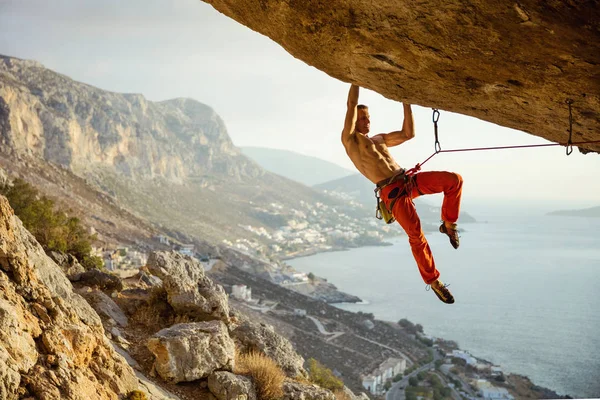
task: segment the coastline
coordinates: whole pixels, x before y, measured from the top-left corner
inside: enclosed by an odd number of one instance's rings
[[[567,393],[562,394],[547,386],[541,386],[536,384],[530,376],[525,373],[514,371],[507,369],[504,373],[508,381],[514,382],[518,382],[517,386],[522,389],[527,388],[533,392],[537,393],[541,396],[536,398],[562,399],[565,398],[569,399],[576,398]],[[326,251],[314,251],[301,255],[287,258],[286,260],[290,260],[298,258],[302,258],[323,253],[328,253],[338,251],[346,252],[357,248],[372,247],[379,247],[377,246],[359,246],[352,248],[330,249]],[[352,305],[371,304],[367,301],[362,300],[359,302],[329,302],[332,306],[354,313],[360,313],[360,311],[353,311],[343,308],[344,304]],[[486,359],[473,354],[471,350],[463,350],[457,342],[457,349],[465,352],[469,354],[479,362],[491,365],[498,365]],[[436,340],[452,342],[454,340],[447,340],[441,337],[432,337]],[[384,319],[375,319],[382,322],[396,324],[396,322],[388,321]],[[504,371],[505,366],[501,365]],[[394,245],[394,243],[389,243],[389,245]]]
[[[364,245],[350,246],[333,246],[329,248],[325,249],[317,249],[313,248],[302,250],[292,253],[288,253],[277,258],[282,261],[287,261],[295,259],[300,258],[311,256],[323,253],[338,252],[343,252],[348,251],[359,248],[372,247],[381,247],[392,246],[395,244],[385,241],[377,243],[372,243]],[[400,236],[394,236],[390,238],[395,238]]]

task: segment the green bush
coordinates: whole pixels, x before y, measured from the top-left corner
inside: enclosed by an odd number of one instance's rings
[[[311,381],[321,387],[333,391],[343,389],[344,385],[342,381],[335,376],[332,371],[324,366],[319,362],[311,357],[308,361],[308,368]]]
[[[86,269],[97,268],[102,268],[103,262],[101,258],[90,254],[92,249],[91,243],[96,240],[96,235],[89,235],[79,219],[68,215],[66,211],[55,205],[54,201],[39,194],[38,190],[28,183],[21,179],[15,179],[12,186],[7,185],[0,187],[0,194],[6,196],[12,208],[27,230],[31,232],[46,252],[53,251],[72,254]]]

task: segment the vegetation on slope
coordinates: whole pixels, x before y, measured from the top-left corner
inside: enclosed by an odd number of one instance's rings
[[[92,248],[91,244],[96,240],[96,235],[90,235],[77,217],[70,216],[66,210],[56,205],[54,201],[40,194],[36,188],[21,179],[15,179],[11,184],[0,185],[0,194],[6,196],[15,213],[23,223],[24,227],[31,232],[46,252],[56,251],[73,255],[85,269],[102,268],[103,264],[102,259],[91,254]]]

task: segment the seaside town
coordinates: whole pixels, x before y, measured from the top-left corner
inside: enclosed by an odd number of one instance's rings
[[[272,256],[282,259],[338,249],[368,245],[383,245],[385,236],[397,235],[398,231],[386,226],[381,226],[374,217],[365,217],[364,207],[354,200],[348,200],[347,207],[355,213],[358,209],[361,217],[351,216],[345,212],[329,205],[319,202],[312,204],[301,200],[298,208],[285,208],[282,204],[271,203],[267,206],[255,206],[255,212],[259,215],[263,215],[265,220],[278,220],[282,223],[270,233],[263,227],[256,227],[248,225],[241,227],[257,236],[257,240],[238,239],[234,242],[225,239],[223,243],[246,253],[258,256]],[[329,190],[328,195],[335,198],[347,195]]]

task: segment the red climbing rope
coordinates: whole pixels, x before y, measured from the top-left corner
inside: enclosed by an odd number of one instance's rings
[[[558,143],[550,143],[546,144],[536,144],[524,145],[502,146],[487,147],[467,148],[456,149],[440,150],[436,151],[425,160],[414,167],[410,169],[406,172],[407,175],[411,175],[419,171],[422,165],[424,164],[432,158],[437,154],[442,153],[474,151],[496,150],[505,149],[528,148],[537,147],[565,146],[568,144]],[[595,141],[573,142],[569,144],[575,146],[585,144],[600,143],[600,140],[593,140]]]
[[[440,114],[437,109],[433,109],[433,118],[435,142],[434,144],[435,152],[424,161],[411,168],[404,173],[409,176],[413,175],[419,171],[422,165],[439,153],[461,152],[472,151],[496,150],[505,149],[528,148],[539,147],[566,146],[566,154],[571,155],[574,146],[593,143],[600,143],[600,140],[577,142],[571,142],[573,120],[571,106],[574,100],[568,99],[565,101],[569,108],[569,138],[567,144],[559,143],[537,144],[505,146],[483,147],[442,150],[438,136],[438,122]]]

